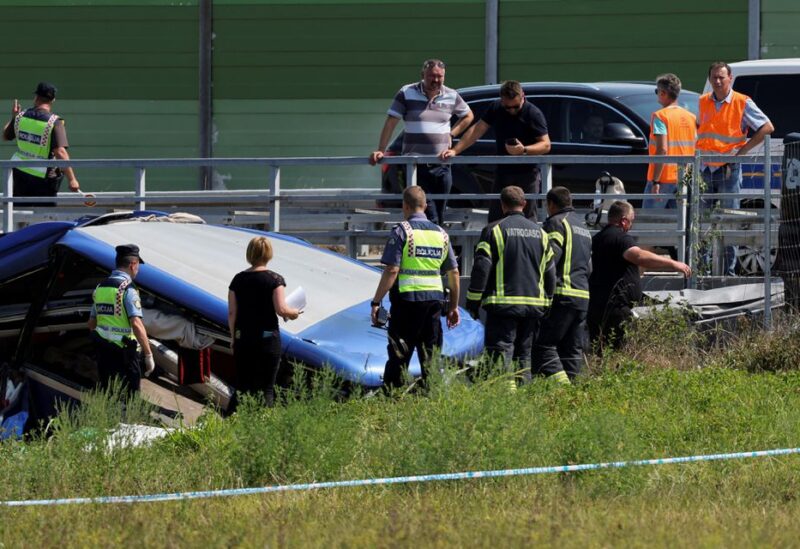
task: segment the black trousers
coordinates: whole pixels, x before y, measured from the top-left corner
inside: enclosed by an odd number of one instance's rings
[[[433,165],[419,164],[417,168],[417,183],[426,193],[437,194],[449,194],[452,187],[452,174],[450,165]],[[432,200],[428,198],[425,213],[428,219],[440,226],[444,222],[447,198]]]
[[[385,387],[400,387],[403,382],[403,371],[407,371],[410,360],[416,349],[421,366],[423,386],[427,380],[429,363],[432,357],[434,348],[441,348],[443,338],[441,325],[442,305],[440,301],[429,301],[413,302],[397,298],[392,300],[388,330],[388,359],[384,370],[383,383]]]
[[[97,332],[93,332],[92,337],[96,353],[98,370],[99,386],[104,389],[109,387],[114,378],[119,378],[123,386],[123,390],[131,394],[140,390],[141,374],[141,360],[136,341],[131,339],[122,347],[107,341],[98,335]]]
[[[590,343],[599,354],[603,349],[609,346],[614,349],[619,349],[623,341],[625,323],[632,317],[632,308],[628,305],[619,303],[612,307],[610,302],[606,307],[590,308],[587,317],[589,331]]]
[[[63,175],[53,178],[40,178],[14,168],[13,171],[14,187],[13,192],[14,196],[23,197],[47,197],[56,196],[63,180]],[[19,202],[14,205],[21,206],[56,206],[56,203],[37,203]]]
[[[281,358],[281,343],[280,332],[275,330],[270,337],[236,339],[234,346],[234,357],[237,380],[237,389],[242,392],[250,393],[256,395],[261,393],[268,407],[273,406],[275,397],[275,385]]]
[[[503,188],[510,185],[515,185],[521,188],[526,194],[531,193],[538,193],[541,187],[541,173],[538,167],[534,169],[520,172],[512,172],[497,170],[495,174],[495,179],[492,192],[499,195]],[[499,199],[491,201],[488,217],[488,224],[503,217],[502,211]],[[528,200],[524,212],[525,217],[535,221],[537,218],[537,200]]]
[[[554,304],[551,308],[548,315],[542,322],[538,337],[534,345],[531,362],[533,375],[549,376],[564,371],[572,380],[580,373],[583,362],[584,337],[587,311],[558,304]]]
[[[523,379],[530,379],[531,357],[532,344],[537,335],[540,319],[536,317],[517,317],[507,316],[487,311],[484,338],[485,349],[494,360],[502,356],[506,372],[521,371]],[[517,366],[512,366],[515,361]]]

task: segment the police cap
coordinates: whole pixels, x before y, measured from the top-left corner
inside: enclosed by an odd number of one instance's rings
[[[49,82],[40,82],[37,86],[35,92],[34,92],[37,96],[51,100],[55,99],[57,91],[57,88]]]
[[[116,246],[116,256],[117,260],[118,260],[124,257],[135,257],[139,259],[140,263],[145,263],[145,261],[141,258],[140,254],[140,250],[138,246],[134,244],[125,244]]]

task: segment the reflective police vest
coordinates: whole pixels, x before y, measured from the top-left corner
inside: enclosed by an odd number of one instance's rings
[[[93,296],[97,324],[96,331],[100,337],[109,342],[124,348],[125,341],[132,338],[132,331],[130,321],[124,305],[124,295],[130,284],[129,280],[110,277],[96,287]]]
[[[12,157],[12,160],[46,159],[50,158],[51,138],[54,126],[59,117],[55,114],[37,113],[32,108],[17,115],[14,121],[14,128],[18,150]],[[20,166],[16,168],[35,177],[46,178],[47,167],[26,167]]]
[[[402,297],[413,300],[414,294],[426,294],[425,298],[436,299],[443,299],[443,287],[441,277],[441,266],[446,258],[449,248],[449,241],[448,236],[441,228],[430,222],[423,223],[403,221],[400,225],[406,236],[398,276],[398,290]]]
[[[649,152],[651,156],[656,154],[656,136],[653,129],[656,117],[663,122],[667,129],[667,155],[679,156],[694,155],[697,136],[695,115],[684,109],[676,106],[672,106],[655,111],[651,118],[651,127],[649,147]],[[678,164],[664,164],[658,183],[675,184],[678,179]],[[651,163],[648,169],[647,180],[652,182],[656,164]]]
[[[746,131],[741,128],[747,101],[750,97],[732,90],[731,103],[723,102],[719,111],[716,110],[716,105],[711,93],[701,96],[699,102],[699,124],[696,148],[701,154],[728,154],[736,151],[746,144]],[[722,166],[724,162],[708,162],[708,166]]]
[[[561,255],[556,266],[557,282],[553,302],[584,310],[588,310],[589,290],[589,276],[591,257],[591,234],[582,224],[572,208],[568,208],[551,216],[544,222],[543,227],[551,240],[561,248]]]
[[[510,316],[540,316],[551,302],[545,291],[545,273],[552,258],[548,235],[535,223],[527,219],[520,213],[513,213],[485,227],[475,251],[476,257],[467,294],[467,300],[480,300],[483,308],[489,311]],[[488,258],[488,262],[477,259],[482,255]],[[490,262],[491,266],[487,274],[486,269]]]

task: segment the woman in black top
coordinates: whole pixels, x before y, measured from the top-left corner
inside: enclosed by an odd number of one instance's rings
[[[262,393],[268,406],[274,405],[274,387],[281,356],[281,344],[278,320],[278,314],[286,320],[296,319],[301,312],[287,305],[285,299],[285,282],[282,276],[265,268],[273,256],[272,243],[265,237],[254,237],[247,246],[246,258],[252,267],[235,275],[229,287],[228,300],[228,321],[238,380],[237,387],[241,392]]]

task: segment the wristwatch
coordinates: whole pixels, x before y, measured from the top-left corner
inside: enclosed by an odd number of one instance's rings
[[[371,301],[370,303],[371,307],[379,307],[381,304],[381,302],[377,301]]]
[[[523,146],[523,150],[522,155],[528,155],[528,154],[527,150],[525,146]]]

